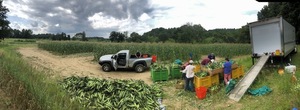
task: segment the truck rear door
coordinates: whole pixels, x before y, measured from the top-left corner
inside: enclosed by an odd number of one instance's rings
[[[261,55],[265,53],[266,52],[275,52],[276,50],[280,50],[281,52],[282,46],[281,37],[281,33],[280,26],[279,22],[273,22],[268,24],[252,26],[251,28],[252,40],[253,54],[255,53],[259,55]]]

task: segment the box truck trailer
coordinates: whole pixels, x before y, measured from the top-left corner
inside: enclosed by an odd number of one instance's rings
[[[276,17],[249,23],[250,38],[250,40],[252,47],[252,53],[253,65],[254,63],[254,58],[258,58],[263,55],[270,55],[271,57],[271,63],[273,63],[273,57],[280,57],[281,61],[281,63],[283,63],[283,59],[290,55],[293,52],[297,52],[296,43],[295,28],[289,23],[280,16]],[[290,56],[288,60],[291,60]]]

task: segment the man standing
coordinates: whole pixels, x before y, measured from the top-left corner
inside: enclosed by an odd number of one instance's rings
[[[229,59],[227,58],[224,59],[226,60],[223,66],[224,70],[224,82],[227,86],[229,82],[229,81],[231,78],[232,69],[231,68],[232,65],[230,61],[229,63]]]
[[[185,90],[188,90],[194,92],[195,91],[194,88],[193,79],[194,81],[194,71],[193,71],[195,68],[195,66],[193,66],[193,62],[194,64],[193,60],[189,60],[189,65],[187,65],[183,71],[182,72],[182,73],[186,73],[185,84]]]

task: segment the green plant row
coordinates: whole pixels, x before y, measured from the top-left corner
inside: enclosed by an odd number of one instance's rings
[[[46,50],[62,54],[70,54],[79,53],[94,52],[94,60],[98,60],[100,56],[107,54],[113,54],[123,49],[130,50],[131,54],[135,54],[138,51],[152,55],[156,55],[159,61],[173,61],[177,59],[188,59],[190,53],[192,53],[192,57],[197,60],[201,58],[201,55],[208,55],[209,53],[213,53],[219,57],[230,57],[242,55],[247,55],[251,54],[251,45],[249,44],[192,44],[184,44],[162,43],[109,43],[87,42],[76,42],[72,41],[54,42],[49,41],[49,42],[38,43],[38,47]]]

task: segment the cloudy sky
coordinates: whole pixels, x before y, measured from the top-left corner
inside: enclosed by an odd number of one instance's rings
[[[3,5],[7,7],[10,11],[7,15],[8,19],[11,23],[10,26],[15,29],[29,29],[33,30],[34,34],[43,33],[55,33],[53,34],[64,32],[72,36],[76,33],[85,31],[88,37],[89,36],[109,37],[110,32],[114,31],[121,32],[128,31],[129,33],[133,32],[137,32],[141,35],[145,32],[147,32],[154,28],[164,27],[165,28],[179,27],[187,23],[200,24],[207,30],[219,28],[239,28],[246,24],[257,20],[257,12],[261,10],[264,5],[267,5],[267,2],[258,2],[255,0],[4,0]]]

